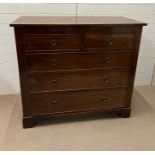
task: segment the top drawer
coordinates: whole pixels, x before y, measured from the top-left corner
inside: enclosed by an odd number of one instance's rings
[[[99,49],[97,50],[121,50],[121,49],[123,50],[128,49],[126,50],[133,49],[134,49],[134,36],[133,34],[129,34],[117,33],[117,32],[113,34],[107,34],[109,33],[104,34],[100,33],[101,34],[96,33],[88,34],[85,35],[85,43],[84,48],[87,50],[95,49],[95,50]]]
[[[81,36],[78,34],[30,34],[24,36],[25,40],[25,50],[48,50],[69,49],[80,49],[81,45]]]

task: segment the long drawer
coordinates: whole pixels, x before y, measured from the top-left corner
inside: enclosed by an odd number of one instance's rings
[[[46,53],[27,53],[26,56],[26,70],[29,71],[41,71],[60,70],[65,70],[82,69],[101,68],[110,68],[125,67],[129,67],[131,64],[132,58],[131,60],[132,54],[133,53],[125,51],[127,52],[89,52],[61,53],[56,53],[52,54]]]
[[[113,87],[122,86],[126,87],[129,85],[131,72],[130,74],[130,69],[117,69],[113,70],[103,69],[96,69],[92,70],[85,70],[62,72],[41,73],[25,73],[27,74],[22,73],[21,76],[21,80],[23,88],[23,91],[28,92],[36,92],[49,91],[58,90],[73,89],[92,88],[98,88]]]
[[[41,34],[36,34],[32,35],[28,34],[30,35],[25,35],[25,50],[53,50],[70,49],[80,49],[81,47],[81,38],[80,34]]]
[[[128,90],[126,89],[121,88],[118,89],[93,90],[77,91],[62,91],[51,93],[35,93],[27,95],[25,95],[25,100],[26,98],[27,102],[25,106],[25,114],[37,115],[38,114],[66,112],[72,112],[81,111],[109,109],[124,107],[128,104]],[[26,107],[28,107],[28,112],[26,108]]]

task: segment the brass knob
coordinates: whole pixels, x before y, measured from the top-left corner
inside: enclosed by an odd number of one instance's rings
[[[111,62],[111,59],[108,57],[104,59],[104,62],[109,63]]]
[[[102,97],[101,100],[104,104],[105,103],[107,102],[107,98],[106,97]]]
[[[57,100],[53,100],[52,104],[55,106],[59,105],[58,104],[58,101]]]
[[[59,84],[58,83],[58,81],[56,80],[52,80],[52,83],[55,85]]]
[[[108,45],[112,45],[112,43],[113,43],[111,38],[107,38],[106,41],[108,44]]]
[[[56,46],[57,45],[57,41],[55,40],[51,40],[50,42],[52,46]]]
[[[103,81],[105,82],[109,82],[109,81],[108,77],[103,77]]]
[[[56,59],[52,59],[52,61],[51,59],[52,65],[56,65],[57,64],[57,60]]]

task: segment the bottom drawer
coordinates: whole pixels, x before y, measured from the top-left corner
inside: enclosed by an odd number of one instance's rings
[[[24,104],[24,114],[27,115],[33,115],[49,113],[73,112],[82,111],[92,110],[107,109],[118,108],[127,106],[128,102],[128,90],[123,88],[114,88],[114,89],[94,90],[90,90],[70,91],[63,91],[55,92],[49,93],[51,92],[43,93],[34,93],[27,95],[26,94],[24,98],[28,101]]]

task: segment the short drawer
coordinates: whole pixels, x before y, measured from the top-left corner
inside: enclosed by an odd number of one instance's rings
[[[105,52],[83,52],[79,53],[69,53],[57,54],[59,53],[51,54],[27,54],[26,57],[26,69],[29,71],[41,71],[60,70],[65,70],[82,69],[101,68],[112,68],[123,67],[127,67],[131,65],[131,61],[132,53],[130,52]]]
[[[81,36],[77,34],[51,34],[39,35],[35,34],[37,35],[25,35],[25,49],[26,51],[31,50],[59,50],[67,49],[71,50],[72,49],[80,49],[81,47]]]
[[[75,91],[66,91],[51,93],[34,93],[29,95],[25,95],[25,99],[28,101],[24,104],[27,104],[25,108],[29,106],[27,113],[25,109],[25,114],[39,114],[52,113],[71,112],[82,111],[93,110],[108,109],[124,107],[128,104],[128,91],[125,89],[121,88],[118,89],[93,90]]]
[[[95,34],[86,34],[85,37],[84,42],[84,46],[85,50],[97,49],[100,50],[117,50],[134,49],[134,35],[132,34],[121,34],[117,33],[111,34],[99,34],[93,33]]]
[[[95,70],[90,70],[72,71],[64,72],[44,73],[21,74],[21,81],[23,86],[23,90],[27,92],[40,92],[44,91],[63,90],[68,89],[68,90],[72,89],[76,89],[95,88],[99,88],[112,87],[121,86],[126,87],[129,85],[130,77],[130,69],[117,69],[113,70],[99,69],[93,69]]]

